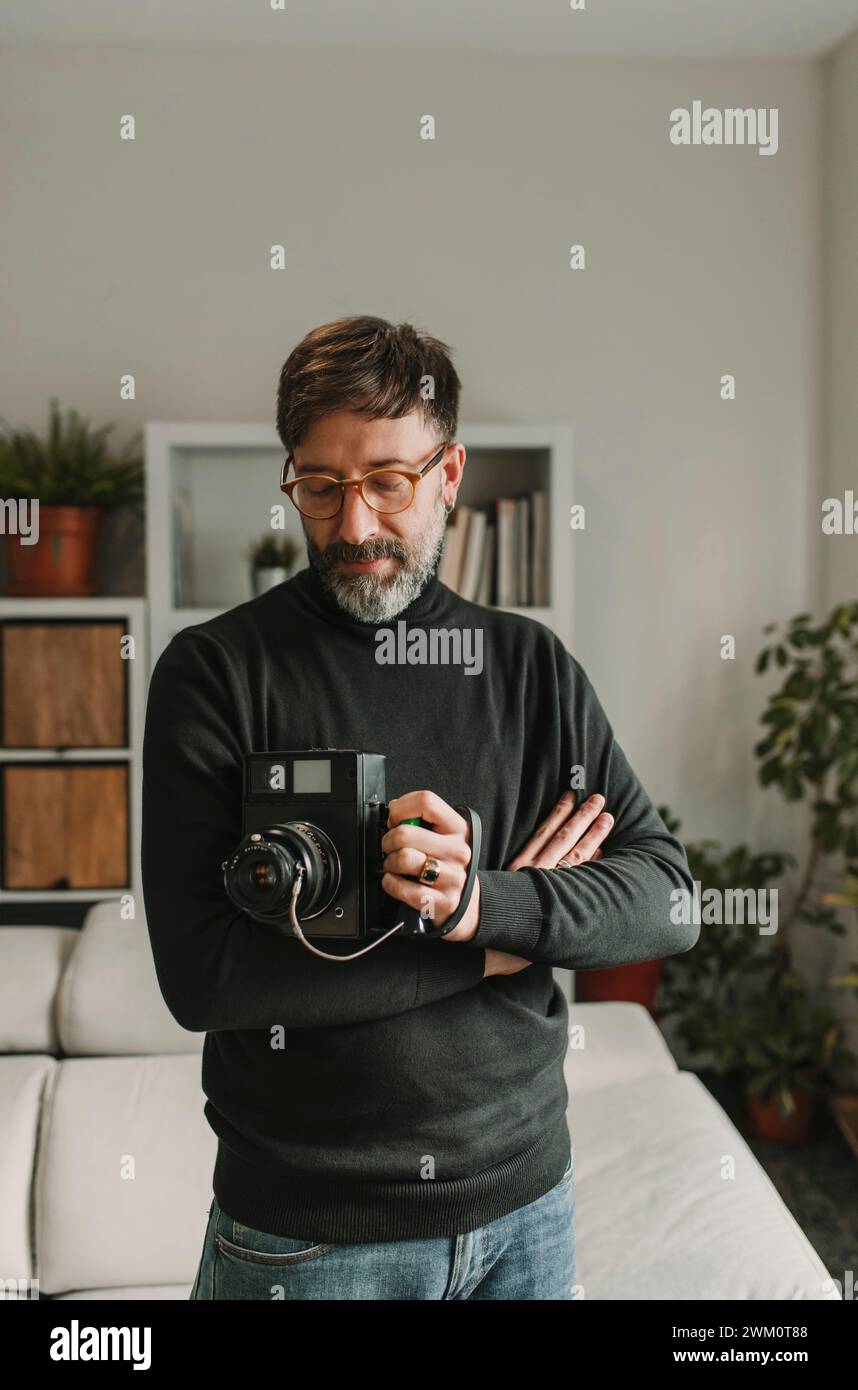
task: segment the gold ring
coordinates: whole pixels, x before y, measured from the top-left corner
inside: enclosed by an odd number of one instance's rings
[[[423,883],[430,884],[436,882],[440,875],[440,865],[438,860],[432,856],[426,855],[423,867],[419,876],[419,881]]]

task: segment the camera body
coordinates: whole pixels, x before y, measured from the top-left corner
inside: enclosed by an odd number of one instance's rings
[[[439,929],[417,909],[392,898],[381,889],[383,862],[380,842],[387,830],[388,808],[385,797],[385,756],[349,749],[312,748],[247,754],[244,759],[243,838],[231,857],[222,864],[225,888],[232,902],[257,920],[291,932],[289,909],[297,866],[303,866],[303,884],[295,909],[303,932],[308,937],[355,941],[383,933],[402,921],[401,935],[427,936],[444,934],[449,926]]]

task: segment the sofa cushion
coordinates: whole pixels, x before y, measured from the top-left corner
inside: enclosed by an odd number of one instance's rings
[[[35,1055],[17,1056],[0,1056],[0,1131],[4,1137],[0,1149],[0,1280],[31,1280],[35,1273],[32,1260],[31,1184],[36,1160],[42,1097],[57,1064],[52,1057]]]
[[[0,927],[0,1053],[28,1053],[55,1054],[58,1050],[55,1002],[58,984],[78,935],[78,930],[64,927],[27,925]]]
[[[48,1295],[79,1290],[143,1285],[192,1284],[198,1266],[212,1198],[212,1178],[217,1140],[204,1115],[200,1057],[191,1055],[65,1060],[57,1065],[55,1083],[48,1098],[36,1172],[36,1247],[40,1289]]]
[[[165,1005],[157,980],[145,918],[126,920],[120,916],[120,900],[111,900],[94,905],[85,918],[60,985],[57,1010],[59,1037],[64,1054],[71,1056],[134,1055],[201,1052],[205,1034],[186,1031],[175,1020]]]
[[[595,1002],[569,1004],[570,1045],[565,1059],[565,1078],[569,1092],[578,1095],[618,1083],[626,1083],[648,1075],[676,1075],[676,1063],[665,1042],[663,1035],[649,1013],[642,1005],[624,1002]]]
[[[576,1096],[569,1108],[576,1192],[577,1279],[585,1298],[599,1300],[831,1300],[830,1275],[743,1138],[699,1079],[688,1072],[669,1076],[655,1075]]]

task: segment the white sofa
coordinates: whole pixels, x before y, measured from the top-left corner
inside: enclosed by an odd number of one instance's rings
[[[203,1035],[187,1033],[171,1017],[158,990],[145,922],[120,920],[118,902],[92,908],[81,931],[52,927],[0,927],[0,1277],[13,1297],[15,1288],[63,1299],[188,1299],[200,1255],[210,1202],[216,1139],[204,1117],[200,1075]],[[586,1299],[838,1299],[836,1285],[734,1126],[694,1075],[680,1071],[647,1012],[635,1004],[572,1005],[572,1042],[567,1059],[577,1218],[577,1277]]]

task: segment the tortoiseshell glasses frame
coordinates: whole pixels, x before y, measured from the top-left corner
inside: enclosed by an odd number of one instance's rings
[[[290,499],[298,511],[312,519],[330,519],[342,510],[346,487],[359,487],[364,502],[372,509],[382,514],[399,514],[412,505],[416,491],[416,485],[441,459],[452,441],[445,441],[427,463],[416,471],[400,467],[386,467],[372,470],[358,478],[342,480],[330,475],[311,473],[286,481],[286,476],[293,459],[291,452],[285,459],[281,469],[280,488]],[[395,474],[407,479],[411,485],[411,495],[406,503],[391,510],[374,506],[367,498],[364,487],[372,479],[380,474]],[[320,516],[301,507],[293,494],[300,483],[312,479],[316,481],[327,481],[339,487],[339,498],[337,508]]]

